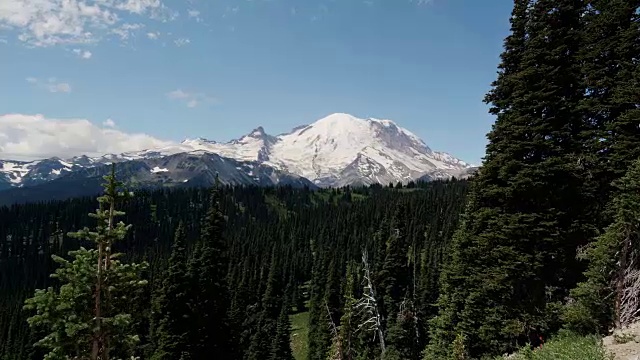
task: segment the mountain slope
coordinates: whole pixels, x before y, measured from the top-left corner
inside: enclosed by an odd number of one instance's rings
[[[241,162],[208,153],[197,154],[191,153],[179,153],[174,155],[152,158],[120,161],[116,169],[117,177],[131,187],[153,188],[162,187],[208,186],[214,185],[216,173],[223,184],[233,184],[259,186],[287,185],[294,187],[302,187],[317,188],[309,180],[295,175],[287,174],[256,162]],[[42,181],[34,185],[25,185],[0,192],[0,205],[18,202],[60,200],[75,196],[95,195],[100,192],[103,176],[109,173],[111,166],[107,164],[95,163],[96,165],[83,167],[74,164],[74,170],[48,181]],[[27,183],[34,183],[28,172],[23,179]],[[37,164],[31,164],[30,171],[41,170]]]
[[[202,151],[215,153],[242,161],[257,161],[275,168],[310,179],[320,186],[340,186],[358,183],[369,184],[374,183],[407,182],[432,173],[445,173],[449,176],[459,173],[470,165],[446,153],[433,151],[417,136],[389,120],[369,119],[362,119],[346,114],[336,113],[319,120],[310,125],[297,127],[289,133],[273,136],[266,134],[261,126],[239,139],[224,143],[219,143],[200,138],[196,139],[188,139],[179,144],[160,149],[149,150],[125,155],[132,158],[167,155],[182,152]]]
[[[243,184],[263,186],[285,184],[296,186],[336,186],[398,183],[421,179],[431,180],[453,176],[466,177],[474,170],[471,166],[447,153],[433,151],[418,137],[390,120],[362,119],[344,113],[335,113],[310,124],[294,128],[291,132],[274,136],[267,134],[261,126],[241,138],[221,143],[200,138],[187,140],[166,147],[119,154],[108,154],[94,158],[81,155],[65,160],[57,158],[26,162],[22,161],[0,160],[0,191],[21,188],[19,198],[27,197],[36,190],[25,189],[48,185],[37,192],[47,193],[44,189],[55,189],[63,194],[62,187],[88,183],[85,179],[99,178],[108,164],[122,162],[128,183],[140,186],[177,186],[206,184],[211,182],[215,173],[219,173],[223,183]]]

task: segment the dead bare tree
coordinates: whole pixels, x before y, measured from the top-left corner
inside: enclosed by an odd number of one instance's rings
[[[330,310],[327,303],[325,301],[325,305],[327,313],[328,321],[330,329],[332,336],[332,345],[328,359],[329,360],[343,360],[342,354],[343,354],[342,344],[342,340],[339,333],[331,314]]]
[[[379,311],[376,299],[375,289],[372,283],[370,269],[368,261],[368,255],[365,249],[362,254],[362,259],[364,275],[364,289],[362,297],[355,306],[359,309],[359,313],[363,313],[367,315],[364,321],[358,325],[357,331],[363,330],[366,331],[370,331],[374,333],[374,341],[377,335],[381,350],[384,355],[386,348],[382,324],[382,318]]]
[[[632,236],[628,236],[625,240],[622,251],[619,265],[620,269],[619,277],[616,288],[616,327],[621,328],[625,328],[639,319],[640,309],[640,269],[638,268],[637,259],[638,255],[633,242]]]

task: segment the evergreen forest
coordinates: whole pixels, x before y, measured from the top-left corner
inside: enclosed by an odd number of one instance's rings
[[[504,43],[497,74],[484,100],[495,117],[482,165],[470,179],[314,190],[288,187],[265,188],[219,184],[209,188],[147,190],[126,188],[119,180],[117,168],[106,178],[102,196],[0,207],[0,360],[47,359],[105,359],[390,360],[444,360],[491,359],[529,346],[535,348],[560,333],[604,335],[638,321],[640,314],[640,0],[513,0],[510,32]]]

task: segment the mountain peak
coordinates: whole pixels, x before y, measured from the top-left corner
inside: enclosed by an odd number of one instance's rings
[[[346,124],[377,124],[388,128],[404,130],[393,121],[388,119],[366,118],[360,118],[356,116],[346,113],[334,113],[321,118],[311,125],[318,125],[339,126],[343,127],[348,125]]]
[[[240,138],[229,141],[228,144],[237,145],[242,144],[246,144],[250,143],[257,144],[262,147],[262,146],[266,146],[277,141],[277,138],[266,133],[262,126],[259,126],[246,135],[245,135]]]
[[[265,136],[266,136],[266,134],[264,128],[261,126],[259,126],[253,130],[252,131],[252,132],[247,135],[246,136],[254,138],[261,138]]]
[[[342,123],[344,126],[344,123],[355,122],[362,121],[362,120],[350,114],[344,113],[333,113],[322,118],[316,121],[313,125],[320,124],[337,124]]]
[[[202,137],[198,137],[193,139],[191,138],[187,138],[182,141],[181,144],[206,144],[208,143],[215,144],[216,142]]]

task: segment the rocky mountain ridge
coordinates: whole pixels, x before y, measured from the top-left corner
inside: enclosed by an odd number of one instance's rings
[[[103,168],[112,163],[128,163],[126,177],[131,183],[178,186],[182,184],[211,180],[214,173],[219,173],[223,182],[263,186],[283,184],[318,187],[396,183],[422,179],[430,180],[454,176],[465,177],[475,168],[447,153],[433,151],[417,136],[390,120],[361,119],[348,114],[338,113],[330,115],[311,124],[297,127],[290,132],[275,136],[267,134],[262,126],[241,137],[224,143],[207,140],[203,138],[189,139],[166,147],[119,154],[106,154],[100,157],[77,156],[70,159],[51,158],[33,161],[0,160],[0,190],[37,186],[62,179],[77,179],[94,176]]]

